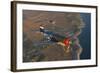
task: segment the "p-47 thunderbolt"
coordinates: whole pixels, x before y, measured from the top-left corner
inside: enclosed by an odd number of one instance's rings
[[[40,26],[40,31],[44,36],[47,40],[58,44],[62,46],[63,46],[65,51],[68,52],[70,51],[70,47],[75,43],[73,39],[71,38],[75,35],[71,32],[67,33],[66,36],[61,35],[57,33],[53,32],[49,30],[44,29],[44,27]]]
[[[77,60],[80,59],[80,55],[82,51],[82,47],[80,46],[79,41],[77,37],[80,33],[80,30],[78,30],[75,32],[68,32],[67,31],[66,36],[64,36],[60,34],[53,32],[49,30],[44,29],[44,27],[40,26],[40,32],[45,36],[43,37],[47,38],[47,40],[57,44],[63,46],[64,51],[67,53],[69,53],[71,50],[72,54],[72,58],[73,60]]]

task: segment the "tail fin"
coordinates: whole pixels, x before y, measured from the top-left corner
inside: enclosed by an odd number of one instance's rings
[[[44,27],[40,26],[40,32],[43,32],[44,34]]]

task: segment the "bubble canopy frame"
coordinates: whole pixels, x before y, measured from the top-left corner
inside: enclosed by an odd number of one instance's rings
[[[28,71],[43,70],[60,69],[76,68],[89,67],[96,67],[97,65],[97,32],[98,34],[97,29],[97,6],[82,5],[66,4],[49,3],[35,2],[18,1],[12,1],[11,4],[11,71],[15,72],[22,71]],[[65,61],[67,60],[61,61],[51,61],[47,62],[49,61],[43,62],[37,62],[23,63],[22,58],[23,60],[22,56],[23,56],[22,52],[23,48],[22,43],[23,43],[22,32],[23,32],[22,27],[23,29],[22,25],[23,21],[22,20],[23,14],[22,16],[22,11],[23,9],[30,10],[34,10],[49,11],[64,12],[68,12],[89,13],[91,14],[91,59],[83,60],[75,60],[69,61],[71,60]]]

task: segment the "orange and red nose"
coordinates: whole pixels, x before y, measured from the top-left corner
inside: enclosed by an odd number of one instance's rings
[[[63,43],[67,46],[71,45],[70,44],[70,39],[68,38],[66,39],[65,39]]]

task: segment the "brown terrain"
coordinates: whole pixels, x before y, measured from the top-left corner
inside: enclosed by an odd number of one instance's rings
[[[44,36],[39,32],[39,28],[41,25],[45,27],[45,29],[58,33],[65,36],[66,34],[66,32],[73,31],[78,30],[76,29],[81,29],[84,25],[79,13],[69,13],[59,12],[55,12],[39,11],[23,10],[23,62],[28,62],[47,61],[51,61],[68,60],[72,60],[72,53],[71,51],[67,53],[64,51],[63,47],[55,43],[47,43],[49,42],[45,43],[43,42]],[[50,21],[54,21],[56,23],[54,24],[50,23]]]

